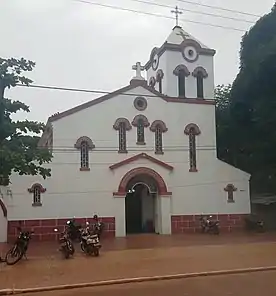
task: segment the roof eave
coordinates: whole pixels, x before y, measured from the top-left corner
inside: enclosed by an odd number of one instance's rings
[[[159,57],[167,50],[170,51],[177,51],[181,52],[185,46],[187,46],[193,43],[196,48],[197,48],[198,54],[202,55],[213,56],[216,54],[216,50],[202,47],[198,42],[192,39],[186,39],[180,44],[176,44],[165,42],[163,44],[156,52]],[[150,68],[152,61],[150,60],[148,60],[145,65],[145,69],[147,70]]]

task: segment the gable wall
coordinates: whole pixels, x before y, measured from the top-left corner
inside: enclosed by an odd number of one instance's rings
[[[171,214],[177,214],[181,212],[189,213],[196,210],[210,212],[226,212],[230,210],[241,212],[248,211],[248,204],[247,197],[230,208],[225,199],[224,187],[229,183],[241,181],[244,194],[249,195],[247,188],[248,180],[243,173],[234,172],[229,175],[224,168],[220,169],[216,159],[215,136],[214,106],[210,105],[175,103],[169,103],[159,98],[146,96],[150,93],[140,87],[128,92],[132,94],[145,95],[148,101],[148,107],[143,113],[151,123],[155,120],[163,120],[167,126],[168,132],[163,134],[164,150],[164,155],[154,155],[154,134],[147,128],[145,132],[146,146],[136,146],[136,128],[133,127],[131,131],[127,132],[128,154],[118,154],[118,132],[113,129],[113,124],[118,117],[125,117],[131,122],[135,115],[140,113],[133,106],[134,96],[126,96],[120,95],[109,100],[53,122],[54,159],[50,166],[52,170],[52,177],[45,180],[39,177],[21,177],[14,175],[12,181],[13,198],[8,201],[8,220],[25,219],[51,218],[58,217],[63,218],[75,216],[92,216],[95,212],[102,216],[109,217],[113,216],[118,203],[113,197],[112,193],[118,189],[119,182],[127,169],[139,166],[147,166],[158,171],[167,183],[168,190],[174,192],[171,201]],[[198,173],[189,173],[188,137],[184,133],[184,127],[190,123],[197,123],[201,131],[201,135],[197,137],[198,150],[197,155]],[[73,147],[80,136],[87,136],[91,138],[96,147],[90,154],[90,164],[91,170],[87,172],[80,172],[80,152]],[[173,166],[174,170],[170,172],[146,160],[140,160],[112,172],[108,166],[142,152],[144,152]],[[42,207],[32,207],[32,195],[26,191],[35,182],[41,183],[47,190],[42,196]]]

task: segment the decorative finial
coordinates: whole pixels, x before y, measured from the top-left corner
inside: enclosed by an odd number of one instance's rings
[[[142,63],[138,62],[137,61],[136,65],[133,65],[132,68],[134,70],[136,70],[136,77],[135,75],[134,79],[139,80],[144,80],[144,79],[141,74],[141,72],[145,70],[145,67],[140,64]]]
[[[178,16],[184,12],[180,11],[179,10],[177,5],[175,8],[175,10],[172,10],[171,13],[175,14],[176,20],[176,26],[180,25],[179,24],[178,20]]]

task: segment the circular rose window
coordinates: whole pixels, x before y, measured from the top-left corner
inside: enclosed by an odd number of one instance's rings
[[[198,54],[195,48],[194,47],[189,45],[190,46],[187,46],[183,49],[182,54],[185,60],[189,62],[195,62],[198,58]]]
[[[143,97],[136,97],[134,101],[134,106],[137,110],[142,111],[146,109],[147,107],[147,102],[145,98]]]

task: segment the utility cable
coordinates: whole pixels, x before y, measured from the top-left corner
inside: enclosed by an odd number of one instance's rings
[[[237,21],[244,22],[248,23],[253,24],[256,22],[244,19],[232,17],[226,16],[200,11],[193,10],[185,8],[180,8],[179,6],[179,11],[190,12],[192,13],[204,15],[214,17],[226,19]],[[145,4],[161,7],[173,9],[175,8],[171,6],[163,4],[155,3],[147,1],[141,0],[128,0],[130,1]]]
[[[245,12],[237,10],[230,9],[219,6],[214,6],[206,4],[195,2],[190,1],[186,0],[176,0],[179,2],[185,3],[193,5],[202,6],[200,7],[205,7],[218,10],[225,11],[233,13],[237,13],[239,14],[251,16],[256,17],[263,17],[260,15],[247,12]]]
[[[72,1],[86,4],[91,5],[108,8],[112,9],[116,9],[118,10],[131,12],[141,14],[153,16],[163,18],[175,20],[175,18],[160,14],[158,14],[142,11],[137,10],[133,9],[116,6],[112,6],[112,5],[98,3],[84,0],[70,0]],[[203,22],[186,19],[184,20],[180,20],[183,22],[187,22],[201,25],[215,27],[220,28],[237,31],[244,32],[247,30],[243,29],[219,25]]]

